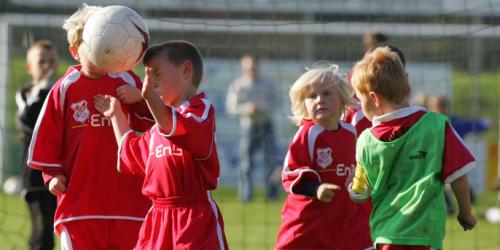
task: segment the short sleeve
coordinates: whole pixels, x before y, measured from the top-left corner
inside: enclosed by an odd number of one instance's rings
[[[28,153],[28,165],[32,168],[41,170],[45,167],[62,167],[63,159],[63,136],[65,127],[64,118],[64,103],[62,103],[65,98],[60,98],[60,83],[51,90],[44,103],[36,123]]]
[[[475,160],[471,152],[467,147],[465,143],[452,126],[447,122],[445,130],[445,146],[443,156],[443,168],[441,174],[441,180],[451,183],[458,178],[464,175],[474,167]]]
[[[312,167],[312,162],[311,158],[309,154],[308,145],[308,131],[307,127],[301,127],[297,133],[288,150],[284,163],[282,173],[282,181],[285,191],[292,194],[296,194],[295,189],[302,180],[309,180],[315,182],[321,182],[320,175]]]
[[[117,170],[121,173],[129,173],[142,176],[145,176],[146,170],[146,166],[150,152],[149,147],[150,144],[155,137],[149,131],[139,136],[134,133],[136,132],[130,130],[123,136],[119,145],[118,152]]]
[[[172,130],[168,132],[164,131],[160,131],[160,134],[169,138],[172,142],[193,154],[197,160],[209,159],[214,149],[215,119],[215,112],[211,103],[205,99],[199,99],[201,100],[196,100],[190,105],[184,108],[181,107],[179,111],[172,107],[172,117],[173,125]]]

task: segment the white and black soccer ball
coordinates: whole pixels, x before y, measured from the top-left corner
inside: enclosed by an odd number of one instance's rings
[[[140,15],[128,7],[115,5],[104,7],[91,15],[85,24],[82,36],[83,41],[81,45],[85,50],[87,57],[94,65],[103,70],[110,72],[121,72],[129,70],[139,63],[142,59],[148,46],[149,38],[149,33],[146,24]]]

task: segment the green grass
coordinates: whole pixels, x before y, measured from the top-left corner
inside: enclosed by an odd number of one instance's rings
[[[251,250],[272,249],[275,241],[280,221],[280,212],[283,205],[283,196],[280,201],[268,203],[264,201],[262,192],[258,192],[256,200],[249,203],[240,203],[236,196],[236,192],[232,189],[223,188],[216,191],[213,195],[219,206],[224,217],[225,225],[225,232],[231,249],[247,249]],[[489,207],[496,205],[495,194],[489,193],[478,198],[477,204],[473,209],[478,218],[478,223],[475,229],[464,233],[454,216],[447,219],[447,232],[444,243],[444,249],[461,250],[472,250],[476,249],[487,250],[500,249],[500,224],[490,224],[479,216]],[[27,249],[27,239],[30,228],[26,205],[19,196],[11,196],[0,193],[0,249]]]

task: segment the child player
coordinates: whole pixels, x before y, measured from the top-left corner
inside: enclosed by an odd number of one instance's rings
[[[57,69],[57,53],[56,48],[53,43],[47,40],[40,40],[33,43],[27,52],[27,72],[32,78],[31,83],[24,86],[16,93],[16,102],[18,109],[16,117],[16,124],[21,134],[22,146],[23,146],[22,179],[23,189],[22,193],[27,203],[31,219],[31,233],[29,241],[30,249],[53,249],[54,244],[53,221],[55,209],[57,204],[56,197],[52,195],[44,184],[41,172],[42,171],[26,167],[27,155],[34,128],[43,103],[51,88],[53,83],[51,79]]]
[[[307,71],[294,83],[290,91],[291,107],[294,116],[292,118],[300,127],[289,148],[285,161],[282,174],[284,188],[289,193],[282,212],[282,221],[275,249],[321,249],[358,250],[371,248],[371,243],[367,216],[362,207],[350,200],[347,190],[344,186],[348,176],[355,164],[355,152],[356,134],[353,126],[339,121],[341,115],[347,105],[353,105],[355,101],[351,98],[353,90],[347,82],[345,74],[341,73],[336,65],[328,65],[315,68]]]
[[[28,163],[30,167],[42,170],[43,178],[51,193],[57,196],[58,200],[54,226],[61,239],[62,249],[132,249],[136,242],[140,227],[150,205],[149,200],[140,193],[142,178],[137,176],[120,176],[114,168],[117,158],[116,154],[117,148],[110,120],[100,114],[93,106],[93,96],[102,93],[115,95],[118,88],[127,84],[140,89],[142,84],[139,78],[131,71],[119,73],[108,73],[94,66],[87,58],[81,47],[83,27],[88,17],[100,7],[85,5],[65,21],[63,28],[67,30],[70,53],[82,64],[69,67],[64,76],[57,81],[48,95],[36,124],[29,150]],[[135,130],[141,127],[149,128],[152,124],[135,118],[139,115],[126,105],[123,110],[129,116]]]
[[[366,55],[355,67],[352,82],[364,113],[373,123],[373,127],[364,131],[358,139],[356,155],[358,164],[354,181],[350,192],[353,199],[362,200],[371,193],[373,207],[370,219],[371,235],[377,249],[389,250],[394,249],[441,249],[445,231],[445,206],[443,199],[445,181],[451,183],[459,208],[458,220],[465,230],[471,230],[477,222],[472,214],[466,173],[473,167],[474,158],[444,116],[436,113],[425,111],[422,107],[409,105],[410,85],[403,65],[399,57],[387,47],[381,47]],[[367,185],[362,185],[363,180],[367,180]]]
[[[210,190],[216,189],[219,172],[219,164],[215,142],[215,118],[214,107],[205,97],[204,93],[197,93],[197,89],[201,82],[203,69],[202,57],[194,45],[186,41],[169,41],[150,47],[145,54],[146,75],[142,93],[156,121],[156,125],[139,137],[128,126],[126,117],[121,108],[120,102],[115,98],[108,95],[95,97],[96,106],[103,114],[111,119],[119,147],[119,160],[118,171],[135,174],[145,178],[142,193],[150,198],[153,204],[142,227],[136,249],[227,249],[222,217],[216,204],[210,196]]]

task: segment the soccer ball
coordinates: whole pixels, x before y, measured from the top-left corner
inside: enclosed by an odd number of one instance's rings
[[[124,6],[107,6],[97,11],[90,16],[85,24],[82,36],[83,41],[80,46],[83,46],[85,52],[89,60],[97,67],[108,72],[121,72],[129,70],[139,63],[142,59],[148,46],[149,36],[148,30],[141,16],[131,9]]]
[[[11,195],[17,194],[20,193],[21,189],[21,182],[19,178],[20,177],[14,176],[7,178],[3,184],[3,189],[4,193]]]

